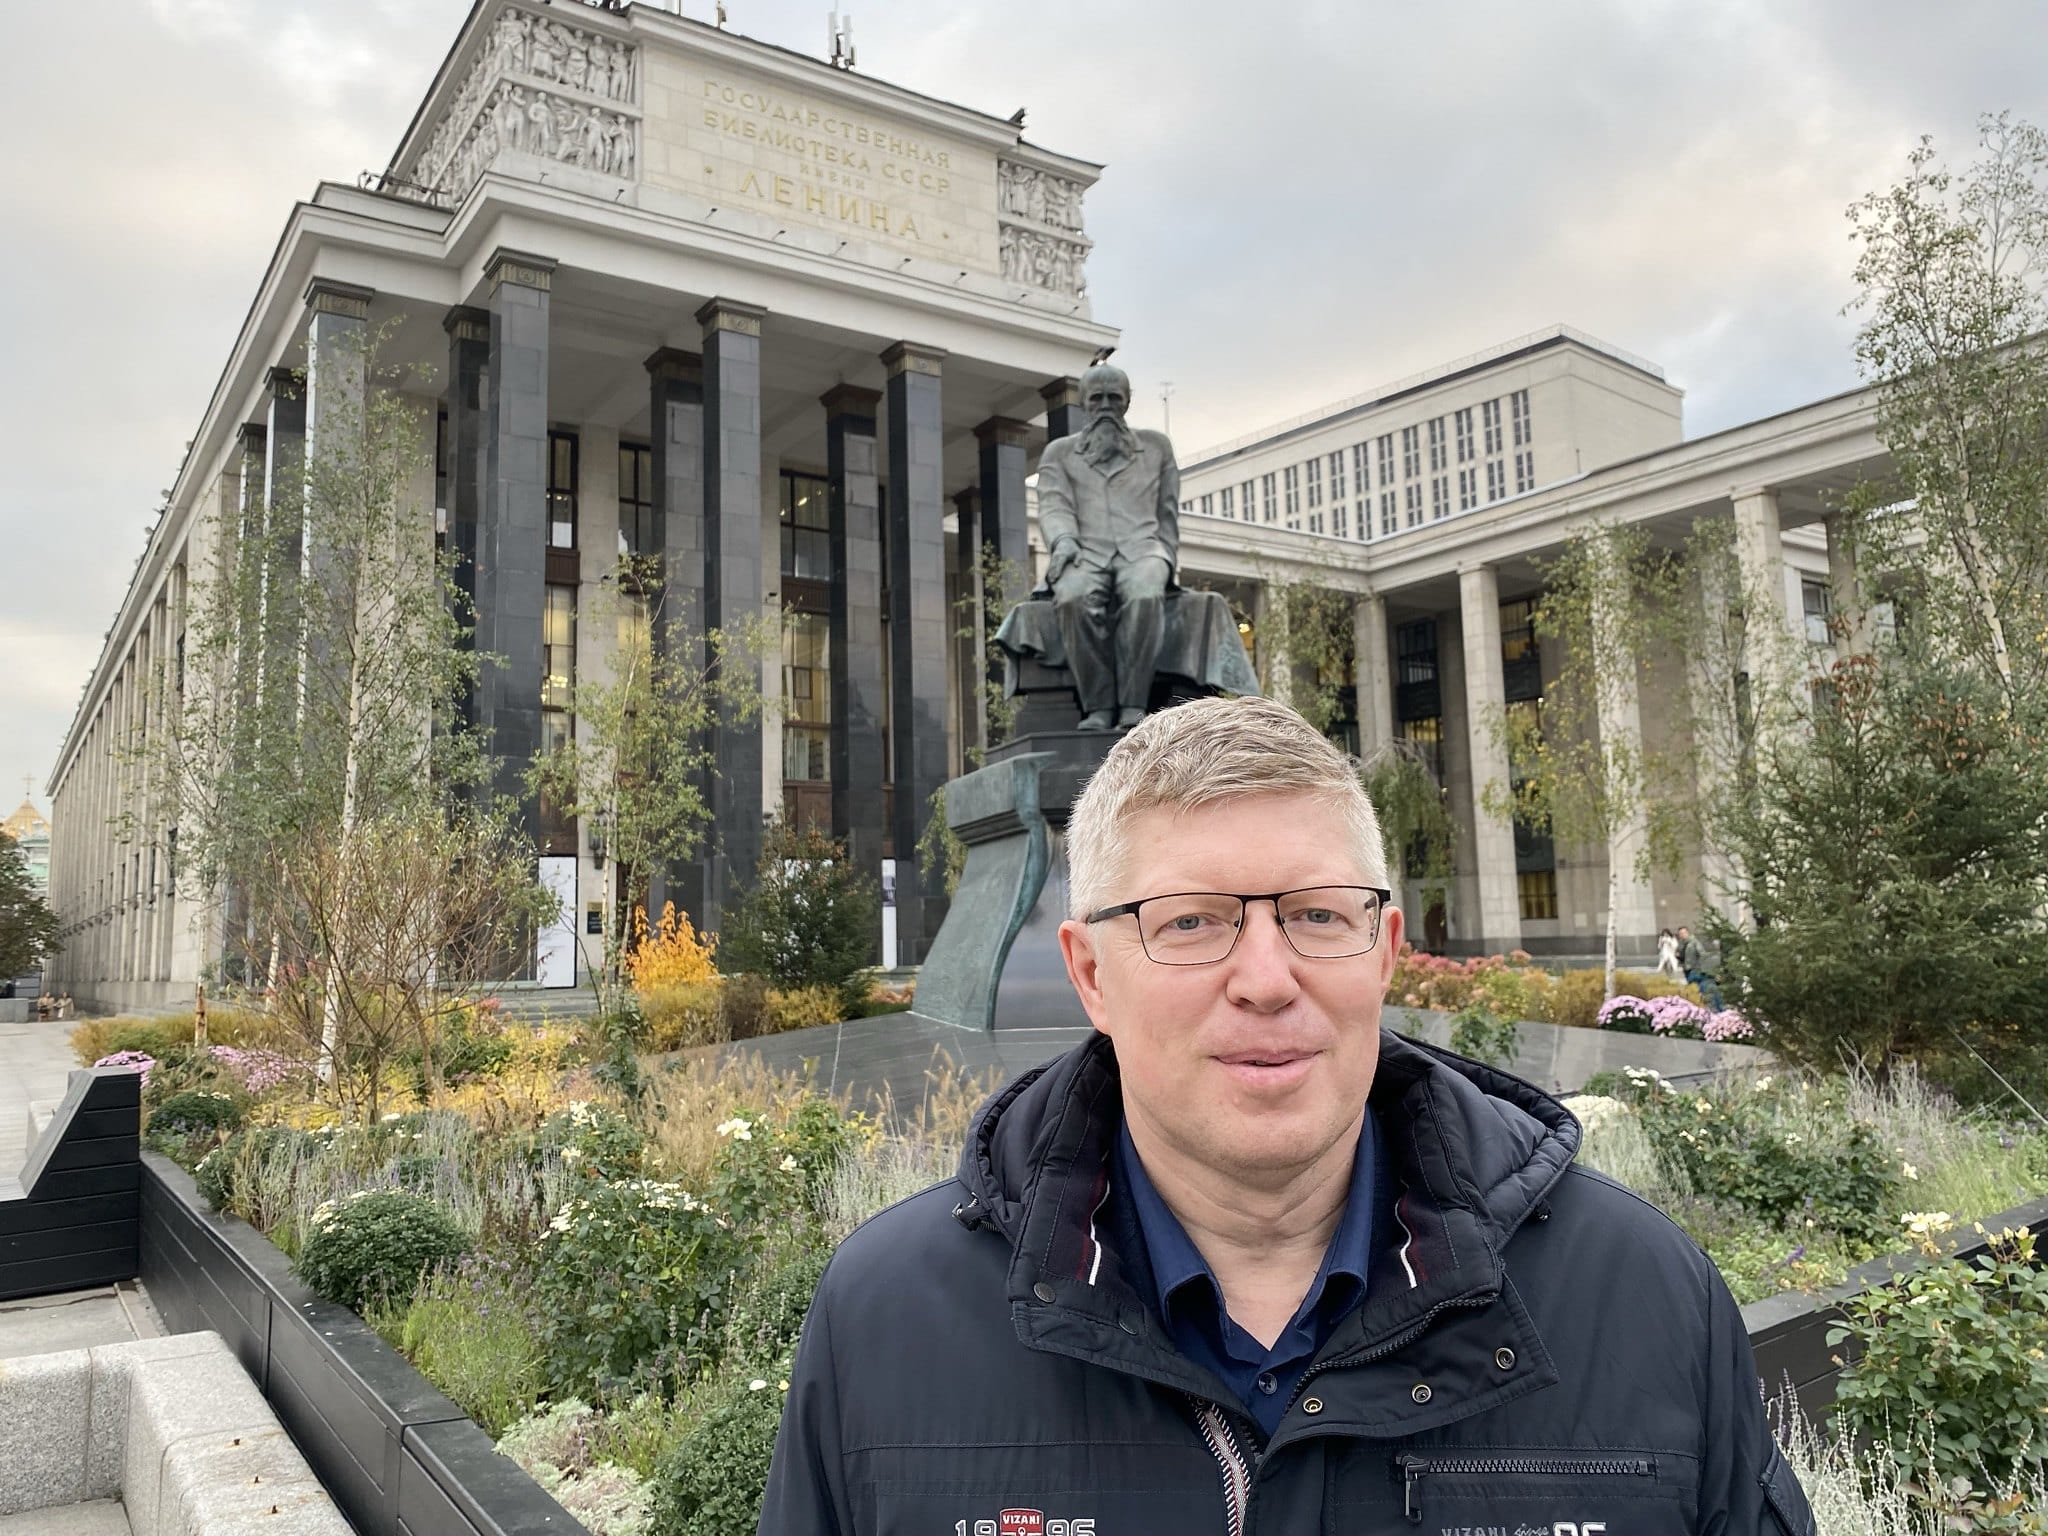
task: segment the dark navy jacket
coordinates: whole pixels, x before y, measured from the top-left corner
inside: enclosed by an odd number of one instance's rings
[[[1731,1295],[1706,1257],[1659,1212],[1611,1180],[1572,1165],[1580,1130],[1564,1107],[1516,1078],[1386,1033],[1371,1097],[1399,1195],[1362,1301],[1331,1333],[1267,1442],[1220,1381],[1176,1352],[1096,1224],[1122,1102],[1113,1049],[1101,1035],[1008,1088],[979,1113],[958,1178],[882,1212],[844,1243],[823,1278],[800,1346],[759,1529],[768,1536],[1186,1536],[1190,1533],[1425,1533],[1442,1536],[1813,1536],[1812,1513],[1769,1435],[1746,1334]]]

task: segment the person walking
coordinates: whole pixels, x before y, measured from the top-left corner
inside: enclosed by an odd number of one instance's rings
[[[1678,962],[1678,940],[1674,932],[1668,927],[1660,930],[1657,950],[1656,973],[1674,981],[1683,981],[1683,973]]]
[[[1687,926],[1681,925],[1677,932],[1678,948],[1678,963],[1685,981],[1695,986],[1708,1006],[1718,1011],[1723,1007],[1723,1001],[1715,977],[1704,969],[1704,948]]]

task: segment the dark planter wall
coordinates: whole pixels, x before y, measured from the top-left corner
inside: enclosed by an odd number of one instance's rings
[[[138,1272],[138,1170],[140,1075],[131,1069],[109,1067],[73,1071],[65,1098],[21,1170],[22,1198],[0,1200],[0,1300],[64,1292],[135,1278]]]
[[[483,1431],[350,1310],[319,1299],[292,1278],[284,1253],[240,1219],[207,1211],[189,1175],[166,1158],[144,1152],[141,1167],[140,1274],[152,1302],[172,1333],[208,1329],[220,1333],[265,1395],[308,1462],[361,1536],[585,1536],[584,1528],[514,1463],[498,1454]]]
[[[1860,1291],[1888,1283],[1928,1262],[1917,1255],[1893,1253],[1851,1270],[1843,1285],[1818,1295],[1787,1293],[1744,1306],[1741,1313],[1756,1356],[1758,1373],[1768,1396],[1776,1397],[1789,1385],[1808,1420],[1817,1424],[1833,1401],[1843,1364],[1854,1359],[1852,1345],[1828,1346],[1826,1332],[1842,1320],[1842,1303]],[[2048,1232],[2048,1199],[2040,1199],[1980,1222],[1989,1233],[2024,1227],[2039,1235]],[[1986,1239],[1966,1227],[1944,1251],[1967,1261],[1985,1252]]]

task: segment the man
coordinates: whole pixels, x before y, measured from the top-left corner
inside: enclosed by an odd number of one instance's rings
[[[1714,977],[1704,969],[1704,948],[1686,925],[1681,925],[1677,931],[1678,945],[1678,963],[1686,981],[1696,987],[1707,1005],[1718,1010],[1723,1006],[1723,1000]]]
[[[1101,363],[1084,371],[1079,384],[1084,421],[1081,431],[1050,443],[1042,456],[1037,481],[1039,517],[1050,555],[1045,582],[1051,588],[1067,658],[1082,709],[1081,729],[1091,731],[1134,726],[1145,714],[1164,627],[1164,600],[1177,561],[1179,478],[1171,446],[1163,433],[1133,430],[1124,423],[1130,401],[1130,380],[1121,370]]]
[[[1768,1432],[1745,1331],[1725,1284],[1685,1235],[1622,1186],[1572,1164],[1580,1127],[1558,1103],[1508,1075],[1381,1031],[1380,1009],[1404,926],[1388,897],[1381,833],[1349,760],[1283,705],[1251,699],[1199,701],[1153,715],[1113,748],[1075,806],[1067,833],[1072,918],[1059,931],[1069,973],[1096,1032],[1089,1042],[1004,1090],[978,1115],[956,1179],[884,1211],[846,1241],[824,1275],[798,1352],[760,1527],[769,1536],[1182,1536],[1186,1533],[1491,1532],[1812,1536],[1812,1514]]]

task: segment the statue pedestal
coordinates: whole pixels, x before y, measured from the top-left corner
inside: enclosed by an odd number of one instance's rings
[[[1122,733],[1065,730],[1023,736],[992,751],[990,765],[948,783],[944,794],[948,824],[967,846],[966,865],[939,934],[919,973],[915,1011],[921,1016],[971,1029],[1071,1027],[1087,1023],[1065,973],[1056,931],[1069,913],[1063,831],[1074,799]]]

